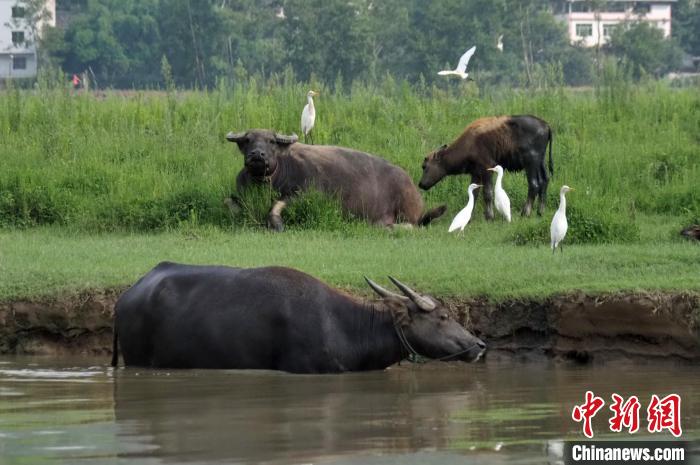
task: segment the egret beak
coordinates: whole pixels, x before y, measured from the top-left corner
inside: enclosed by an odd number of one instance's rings
[[[477,187],[478,188],[483,187],[483,185],[482,184],[478,184]]]
[[[315,91],[311,91],[313,95],[313,96],[317,96],[321,93],[316,91]]]
[[[572,188],[569,188],[569,191],[573,191],[576,189]]]
[[[492,168],[489,168],[486,170],[491,171],[496,171],[495,168],[496,167]]]

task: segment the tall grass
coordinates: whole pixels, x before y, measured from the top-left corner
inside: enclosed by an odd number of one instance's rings
[[[388,78],[374,88],[355,84],[347,92],[316,84],[295,83],[283,76],[264,81],[253,78],[234,86],[221,85],[207,92],[110,92],[102,94],[75,94],[66,89],[40,83],[37,89],[25,91],[11,89],[0,94],[0,227],[27,227],[52,224],[88,231],[154,231],[204,224],[224,228],[261,226],[273,192],[249,198],[249,210],[232,217],[222,200],[234,190],[236,174],[242,166],[242,155],[223,136],[229,131],[260,127],[299,133],[299,117],[309,88],[322,91],[317,100],[316,143],[348,146],[376,154],[406,169],[417,181],[423,156],[436,147],[455,138],[470,121],[486,115],[531,113],[542,117],[554,127],[554,178],[550,186],[550,210],[556,205],[558,188],[565,183],[578,189],[571,204],[582,217],[592,218],[593,239],[588,240],[585,231],[580,234],[580,242],[633,240],[640,235],[633,225],[638,215],[658,214],[679,218],[700,217],[700,92],[696,89],[673,89],[661,83],[630,86],[618,70],[608,69],[596,91],[569,90],[558,87],[532,92],[508,89],[478,89],[474,84],[448,83],[431,87],[410,85]],[[352,221],[336,211],[338,203],[312,192],[285,213],[290,227],[336,229]],[[453,176],[424,194],[429,206],[446,202],[453,213],[464,204],[467,179]],[[515,211],[523,204],[527,193],[524,175],[508,173],[504,181]],[[546,230],[546,221],[523,222],[514,237],[524,243]]]

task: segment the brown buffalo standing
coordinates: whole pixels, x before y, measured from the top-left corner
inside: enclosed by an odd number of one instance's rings
[[[486,117],[472,122],[458,138],[449,145],[444,145],[426,157],[423,164],[423,175],[418,185],[423,189],[429,189],[447,175],[471,174],[472,183],[483,184],[486,219],[493,219],[493,187],[490,173],[488,169],[500,164],[507,171],[525,170],[528,181],[528,197],[522,211],[523,215],[529,216],[536,196],[539,196],[538,214],[542,214],[545,206],[548,181],[545,165],[546,149],[549,143],[549,172],[553,175],[553,167],[551,151],[552,133],[550,126],[544,121],[534,116],[514,116]]]
[[[280,214],[292,196],[313,187],[326,194],[339,196],[343,209],[374,224],[389,226],[402,222],[418,225],[425,225],[445,212],[444,205],[423,213],[424,205],[419,192],[406,172],[383,159],[369,154],[342,147],[309,145],[297,143],[297,136],[280,135],[272,131],[259,129],[240,133],[230,133],[226,136],[229,141],[237,143],[244,157],[244,166],[237,176],[237,190],[240,192],[253,183],[269,183],[282,196],[272,207],[268,217],[269,227],[280,232],[284,225]]]

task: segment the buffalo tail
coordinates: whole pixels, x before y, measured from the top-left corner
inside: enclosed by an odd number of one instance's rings
[[[550,127],[548,136],[549,152],[549,168],[550,176],[553,176],[553,165],[552,152],[553,136],[551,128]]]
[[[446,205],[442,205],[435,208],[429,210],[424,213],[420,218],[418,222],[418,226],[426,226],[432,221],[438,218],[444,214],[447,210]]]

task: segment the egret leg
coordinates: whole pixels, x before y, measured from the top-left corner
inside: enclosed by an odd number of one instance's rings
[[[560,243],[559,245],[560,251],[563,255],[563,244]]]
[[[309,133],[309,138],[311,142],[311,145],[314,145],[313,137],[311,133]]]

